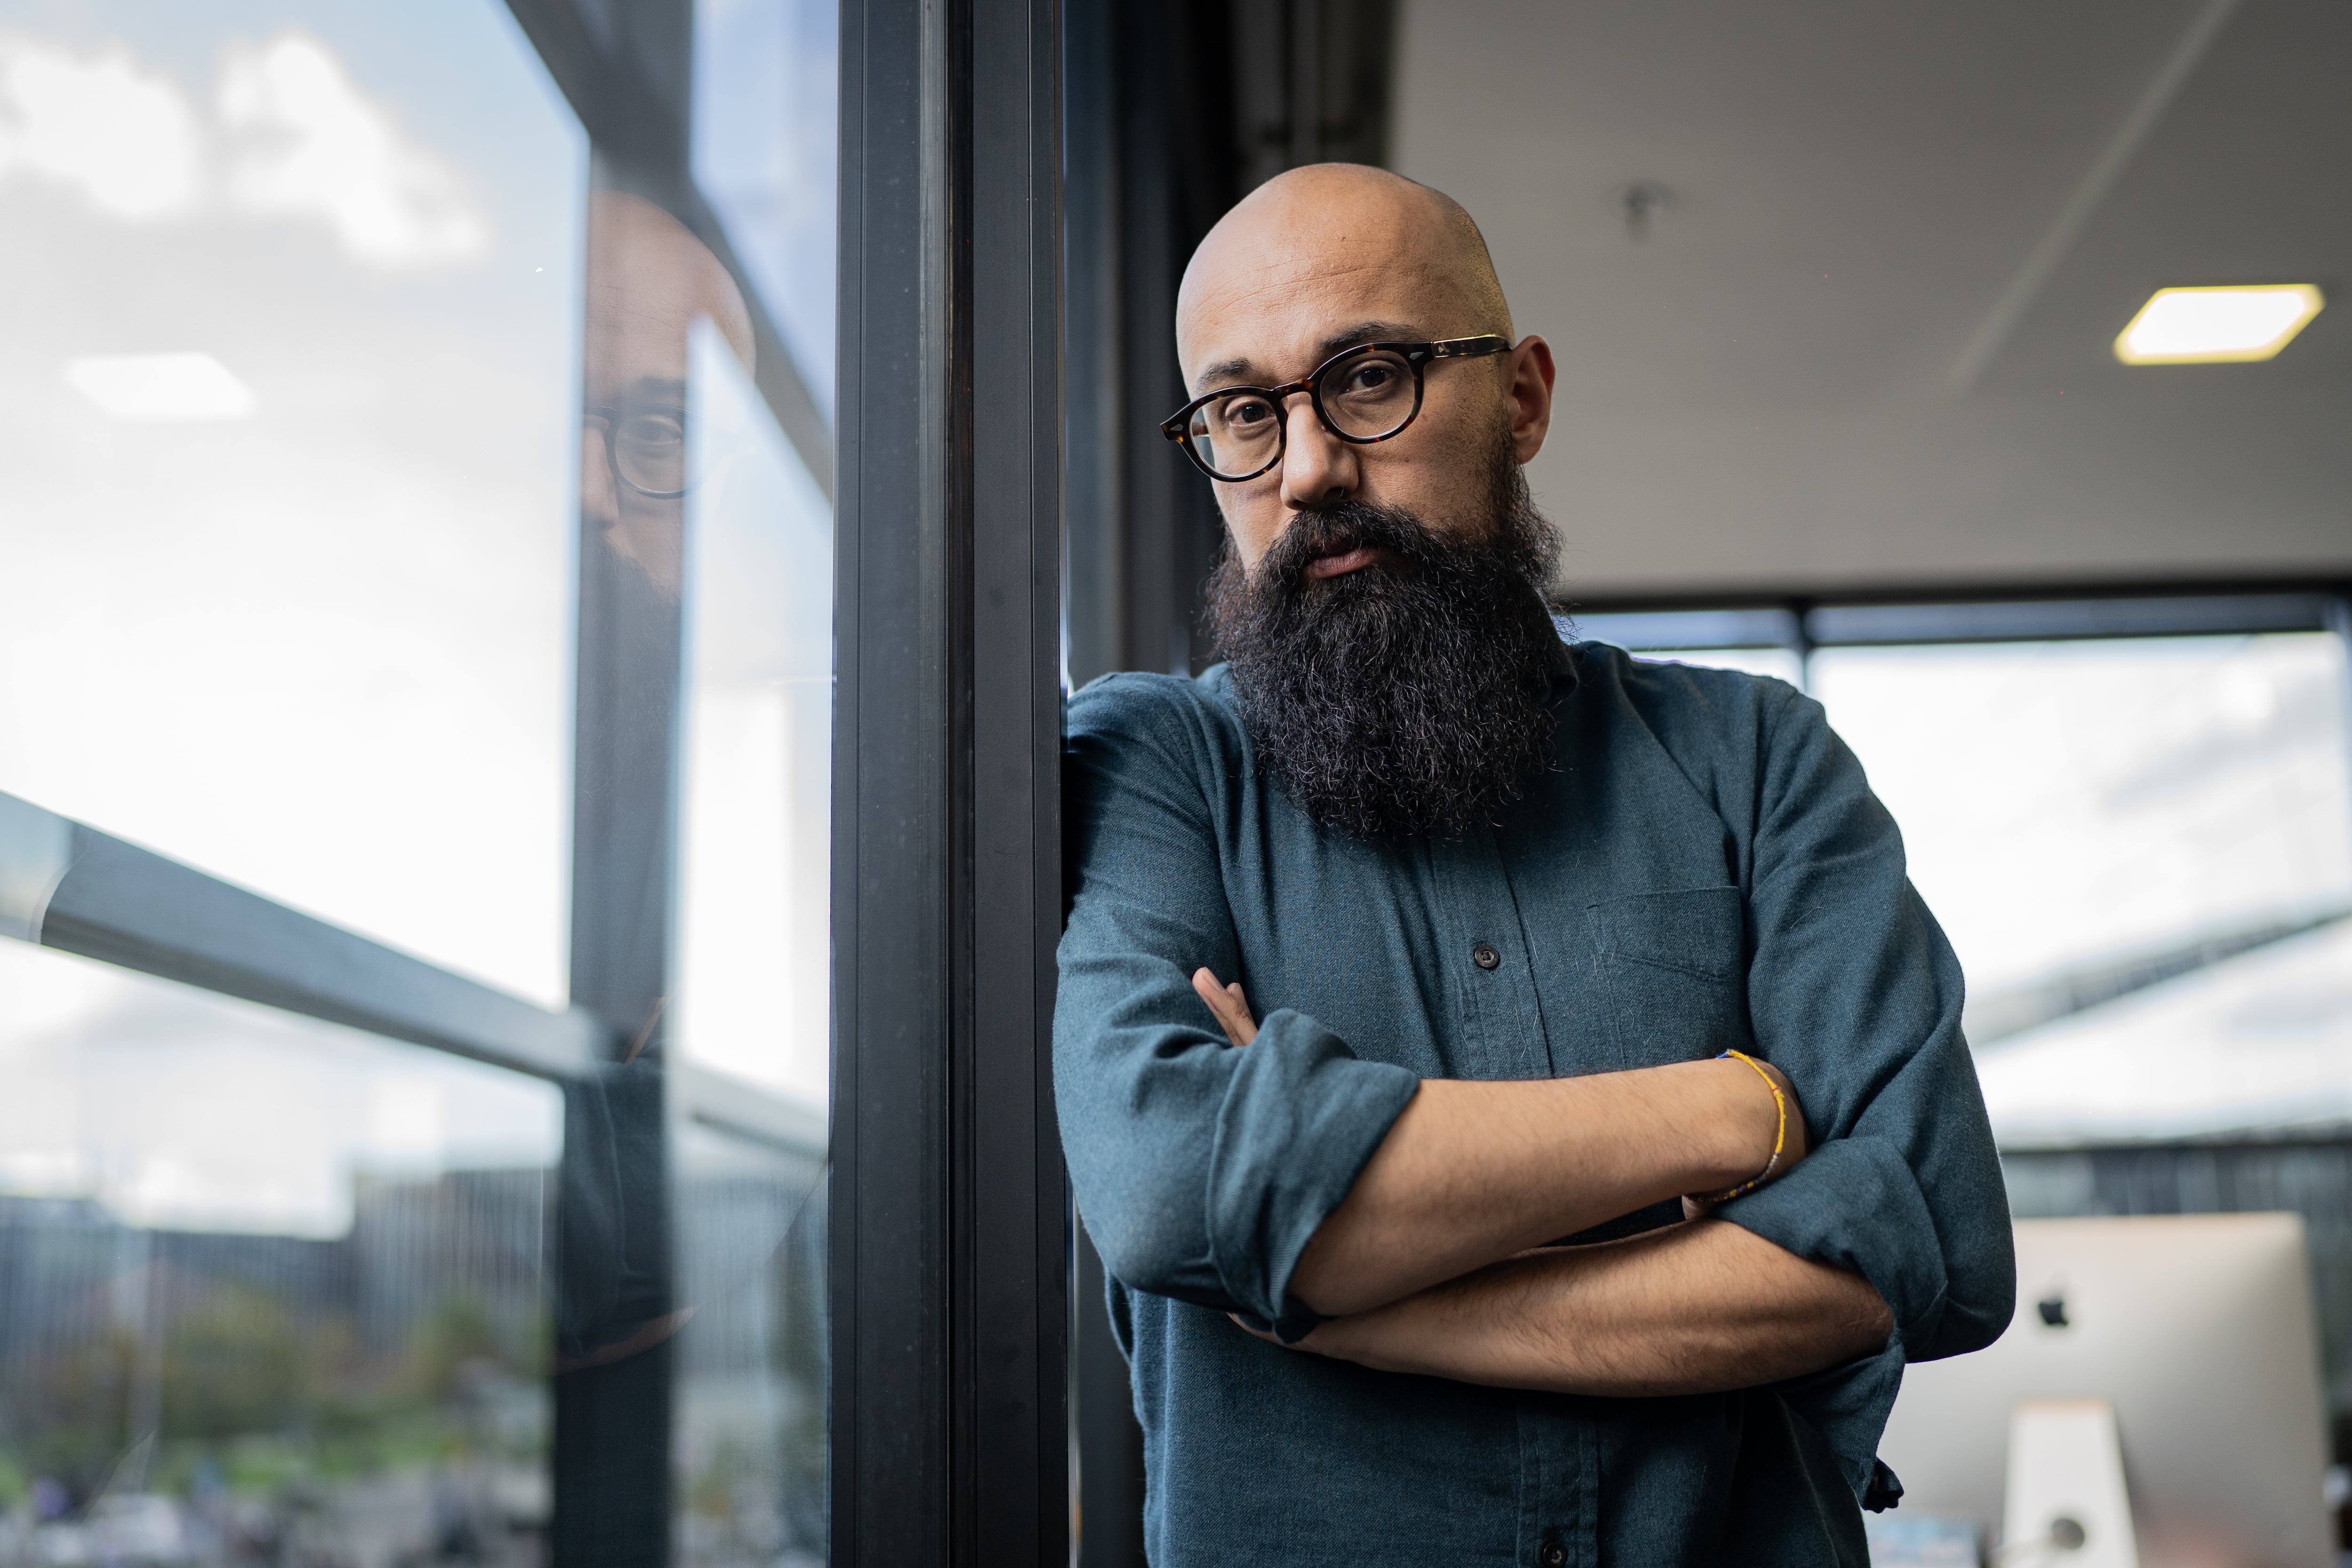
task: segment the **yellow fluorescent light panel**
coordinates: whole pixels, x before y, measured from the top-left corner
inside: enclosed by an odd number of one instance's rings
[[[2311,284],[2168,288],[2154,293],[2114,342],[2116,357],[2126,364],[2165,364],[2260,362],[2274,357],[2319,311],[2325,303],[2321,289]]]

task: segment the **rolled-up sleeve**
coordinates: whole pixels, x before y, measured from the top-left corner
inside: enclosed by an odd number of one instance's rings
[[[1338,1206],[1419,1085],[1407,1068],[1359,1059],[1343,1040],[1306,1016],[1284,1009],[1265,1016],[1251,1047],[1232,1047],[1189,978],[1202,964],[1229,980],[1242,974],[1210,798],[1213,741],[1192,718],[1189,697],[1175,681],[1114,676],[1084,690],[1071,703],[1065,799],[1075,891],[1060,952],[1054,1054],[1058,1119],[1079,1207],[1108,1271],[1129,1288],[1244,1314],[1291,1340],[1313,1327],[1315,1316],[1287,1297],[1288,1281],[1315,1228]]]
[[[1866,1491],[1904,1364],[1975,1351],[1999,1338],[2014,1309],[2015,1272],[2008,1204],[1988,1118],[1961,1028],[1962,974],[1948,942],[1909,882],[1895,823],[1869,790],[1860,763],[1829,728],[1818,703],[1786,691],[1761,725],[1749,900],[1754,950],[1748,977],[1749,1016],[1761,1053],[1789,1075],[1803,1105],[1815,1152],[1779,1182],[1723,1207],[1721,1215],[1799,1256],[1859,1272],[1884,1298],[1895,1321],[1890,1342],[1878,1353],[1783,1391],[1831,1441],[1857,1495]]]

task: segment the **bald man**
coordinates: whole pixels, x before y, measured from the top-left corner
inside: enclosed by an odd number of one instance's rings
[[[1518,338],[1476,226],[1448,198],[1381,171],[1330,164],[1291,172],[1254,192],[1200,246],[1181,289],[1176,336],[1193,399],[1162,428],[1214,482],[1228,535],[1211,604],[1223,663],[1197,679],[1118,674],[1077,694],[1067,726],[1077,889],[1061,953],[1055,1050],[1061,1124],[1081,1210],[1099,1249],[1148,1445],[1147,1539],[1154,1564],[1864,1563],[1861,1510],[1900,1494],[1874,1451],[1905,1363],[1981,1348],[2008,1323],[2014,1285],[2005,1193],[1960,1025],[1961,973],[1906,877],[1900,837],[1814,703],[1779,681],[1632,659],[1559,635],[1545,598],[1555,547],[1521,473],[1546,437],[1555,366],[1541,337]]]
[[[681,592],[688,363],[694,321],[709,320],[748,374],[754,365],[754,340],[749,310],[734,280],[707,247],[665,209],[630,193],[600,188],[591,193],[588,219],[583,376],[588,404],[582,448],[582,509],[616,553],[634,563],[662,596],[674,601]]]

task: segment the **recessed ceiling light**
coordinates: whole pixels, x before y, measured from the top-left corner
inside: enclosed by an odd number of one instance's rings
[[[2115,341],[2115,355],[2126,365],[2260,362],[2274,357],[2319,311],[2325,303],[2320,289],[2309,284],[2172,288],[2158,289]]]
[[[136,354],[79,356],[65,363],[63,376],[69,386],[107,414],[127,420],[157,421],[223,420],[250,416],[257,404],[253,390],[212,355],[194,352]]]

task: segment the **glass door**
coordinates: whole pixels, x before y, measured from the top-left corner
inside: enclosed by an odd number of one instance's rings
[[[0,519],[0,1562],[814,1562],[824,1558],[834,558],[832,420],[836,79],[834,7],[774,0],[640,5],[240,1],[184,13],[101,2],[11,7],[0,33],[0,374],[13,490]]]

